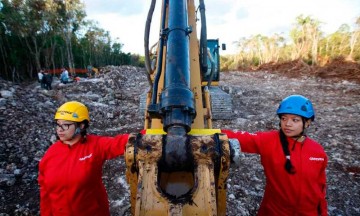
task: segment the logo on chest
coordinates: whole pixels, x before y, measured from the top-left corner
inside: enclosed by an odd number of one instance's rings
[[[309,160],[312,161],[324,161],[324,158],[310,157]]]
[[[80,161],[84,161],[92,157],[92,153],[88,155],[83,157],[79,158]]]

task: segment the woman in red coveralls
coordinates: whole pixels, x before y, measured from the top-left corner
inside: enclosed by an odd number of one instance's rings
[[[106,191],[102,181],[102,168],[105,160],[111,159],[123,154],[128,138],[128,134],[119,135],[115,137],[108,137],[92,135],[86,135],[86,129],[88,128],[90,119],[87,107],[83,104],[75,101],[71,101],[66,103],[59,107],[55,115],[56,126],[56,130],[59,140],[49,147],[39,164],[39,175],[38,180],[40,187],[40,212],[42,216],[53,215],[96,216],[96,215],[103,216],[110,215],[108,199]]]
[[[251,133],[243,131],[238,131],[222,130],[222,132],[227,134],[230,140],[232,147],[247,153],[255,153],[261,155],[261,163],[264,169],[266,180],[265,193],[259,210],[258,215],[263,216],[288,216],[292,215],[303,216],[308,216],[327,215],[327,202],[325,198],[326,192],[326,175],[325,171],[328,160],[327,156],[322,146],[315,141],[306,136],[305,131],[314,119],[315,115],[311,101],[300,95],[292,95],[282,100],[276,114],[280,117],[280,130]]]

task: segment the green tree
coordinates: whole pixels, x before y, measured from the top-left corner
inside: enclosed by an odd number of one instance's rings
[[[296,19],[296,22],[293,29],[290,32],[290,37],[292,38],[294,45],[294,49],[292,55],[292,59],[306,59],[306,60],[310,57],[312,64],[317,64],[318,50],[318,45],[321,35],[320,27],[320,23],[318,20],[314,19],[309,16],[304,17],[303,15],[299,15]]]
[[[353,61],[354,49],[355,51],[356,44],[360,44],[358,42],[358,40],[360,36],[360,17],[358,17],[355,23],[355,30],[353,32],[352,31],[350,36],[349,45],[350,51],[347,57],[349,60]]]
[[[63,36],[65,41],[66,47],[67,62],[69,68],[74,68],[74,59],[72,49],[72,40],[75,36],[77,31],[79,30],[82,23],[86,15],[83,3],[78,0],[74,0],[70,1],[63,0],[61,1],[56,1],[57,5],[57,13],[59,16],[58,22],[63,32]]]

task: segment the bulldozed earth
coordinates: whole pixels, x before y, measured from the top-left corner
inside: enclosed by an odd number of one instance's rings
[[[307,134],[322,144],[329,157],[327,172],[327,195],[329,215],[360,215],[360,137],[358,131],[360,127],[360,65],[355,63],[337,60],[322,67],[311,67],[300,61],[296,61],[282,64],[271,64],[263,65],[255,70],[222,72],[220,85],[223,90],[231,95],[233,104],[233,118],[229,120],[217,120],[213,122],[215,128],[244,130],[252,132],[261,130],[278,129],[278,119],[275,112],[280,101],[289,94],[301,94],[311,99],[315,107],[316,117]],[[41,88],[38,82],[18,84],[0,80],[0,130],[0,215],[39,215],[39,189],[37,183],[37,167],[39,161],[47,149],[56,138],[53,118],[56,108],[63,103],[70,100],[77,100],[86,104],[90,110],[90,133],[112,136],[121,133],[138,133],[143,127],[143,115],[139,111],[140,95],[149,89],[144,69],[130,66],[113,67],[109,66],[101,69],[100,76],[90,79],[81,79],[79,83],[61,84],[56,78],[53,84],[53,90],[48,91]],[[231,216],[246,215],[256,215],[263,195],[265,179],[258,155],[243,154],[240,167],[232,167],[227,182],[227,215]],[[109,195],[111,215],[130,215],[129,187],[126,181],[124,159],[121,157],[107,162],[104,166],[103,180]]]

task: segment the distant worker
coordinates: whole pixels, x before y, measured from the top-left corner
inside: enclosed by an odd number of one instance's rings
[[[60,82],[64,84],[67,84],[69,81],[69,73],[66,69],[66,68],[63,67],[62,70],[62,72],[60,76]]]
[[[264,195],[258,214],[262,216],[312,215],[317,216],[319,215],[324,216],[328,215],[327,209],[326,192],[326,174],[325,170],[327,166],[328,158],[323,148],[320,144],[306,136],[305,132],[315,117],[314,109],[310,100],[300,95],[292,95],[282,100],[277,110],[277,114],[280,119],[280,130],[251,133],[244,131],[240,131],[236,132],[228,130],[221,130],[228,135],[231,145],[245,153],[255,153],[260,155],[266,178],[266,183]],[[230,141],[232,138],[239,142]]]
[[[43,78],[44,88],[48,90],[52,90],[52,86],[53,76],[47,72],[45,72]]]
[[[38,180],[40,188],[40,215],[44,216],[55,215],[67,215],[86,216],[95,215],[110,216],[109,207],[108,196],[102,181],[102,169],[105,161],[124,154],[125,146],[128,140],[128,134],[122,134],[114,137],[110,137],[91,135],[87,135],[87,130],[90,121],[88,109],[84,104],[75,101],[71,101],[64,104],[58,108],[55,115],[56,130],[58,141],[51,145],[44,155],[39,164],[39,175]]]
[[[40,84],[41,88],[44,88],[43,79],[44,75],[44,71],[42,68],[38,73],[38,81]]]
[[[93,68],[91,65],[88,65],[87,68],[87,75],[89,78],[93,77],[92,74],[93,76],[92,72]]]

